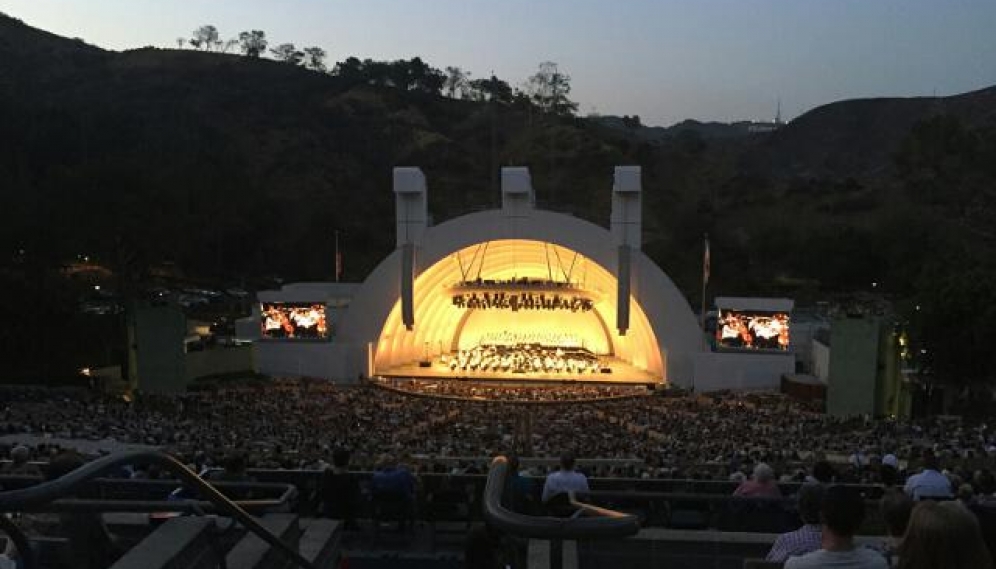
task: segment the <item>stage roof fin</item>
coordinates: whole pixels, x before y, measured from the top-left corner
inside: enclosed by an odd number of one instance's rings
[[[535,196],[531,181],[530,173],[528,167],[502,167],[501,174],[502,208],[506,215],[518,217],[529,215],[529,211],[535,207]]]

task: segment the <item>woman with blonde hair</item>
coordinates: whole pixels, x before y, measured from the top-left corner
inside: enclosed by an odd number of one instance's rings
[[[899,556],[898,569],[993,569],[993,562],[983,538],[979,523],[975,515],[957,501],[940,502],[922,501],[915,506],[902,542],[898,549]]]

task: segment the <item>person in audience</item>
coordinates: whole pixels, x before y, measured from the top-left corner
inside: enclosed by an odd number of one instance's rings
[[[991,471],[985,469],[976,471],[973,475],[972,482],[975,493],[974,504],[981,505],[996,506],[996,478]]]
[[[765,559],[774,562],[783,562],[791,556],[799,556],[820,549],[822,536],[820,521],[820,514],[824,492],[824,486],[816,484],[805,484],[799,489],[798,500],[799,515],[804,524],[798,530],[779,535]]]
[[[209,471],[202,477],[209,481],[228,482],[253,482],[254,480],[247,472],[246,458],[241,452],[232,452],[225,459],[222,466],[222,470]]]
[[[827,460],[819,460],[813,464],[812,473],[804,479],[806,483],[812,483],[828,485],[833,483],[835,478],[835,472],[833,467]]]
[[[354,474],[349,471],[349,464],[351,457],[350,450],[343,448],[338,448],[333,451],[332,460],[332,465],[322,472],[320,487],[320,496],[323,507],[323,513],[326,517],[343,520],[345,530],[356,530],[356,516],[361,495],[359,482]]]
[[[913,500],[918,501],[926,498],[939,499],[952,499],[953,495],[951,482],[945,475],[940,472],[939,460],[931,450],[927,449],[923,456],[923,467],[921,472],[909,477],[904,488],[905,492],[911,496]]]
[[[408,503],[414,503],[417,484],[416,479],[408,469],[399,466],[396,460],[385,454],[380,457],[379,465],[371,477],[370,486],[371,492],[376,496],[393,498],[402,500]]]
[[[884,486],[888,488],[898,485],[900,481],[899,474],[899,462],[897,457],[893,454],[887,454],[882,459],[879,471],[879,482]]]
[[[775,479],[774,472],[772,468],[766,463],[758,463],[754,468],[752,478],[738,485],[733,494],[734,496],[751,497],[760,497],[781,498],[782,494]]]
[[[874,550],[856,545],[853,537],[863,521],[865,511],[864,500],[859,491],[843,486],[838,485],[826,488],[821,507],[821,548],[813,552],[797,557],[790,557],[784,565],[784,569],[819,569],[823,568],[858,569],[887,569],[888,565],[884,556]]]
[[[508,455],[507,464],[507,471],[503,496],[507,508],[515,512],[530,515],[537,515],[539,509],[535,501],[536,487],[534,480],[520,474],[520,464],[517,455]]]
[[[10,455],[11,462],[5,465],[0,470],[0,474],[15,476],[35,476],[42,477],[41,469],[36,465],[29,462],[31,455],[30,449],[23,445],[18,445],[11,450]]]
[[[542,502],[549,507],[555,499],[559,502],[566,502],[565,498],[569,498],[573,493],[586,493],[590,492],[587,478],[584,474],[575,470],[575,459],[573,453],[567,452],[560,457],[560,469],[547,475],[542,492]],[[562,510],[561,504],[553,504],[555,509]]]
[[[124,553],[125,549],[119,542],[118,538],[109,531],[100,513],[86,512],[71,512],[59,514],[59,532],[68,539],[71,558],[75,567],[83,569],[104,569],[110,566]],[[45,478],[50,481],[60,478],[83,466],[85,463],[82,456],[74,452],[64,452],[54,457],[49,463]]]
[[[890,566],[895,564],[898,548],[906,531],[913,508],[915,504],[908,494],[897,488],[888,488],[883,495],[880,507],[882,517],[886,527],[887,537],[882,549],[886,557],[890,562]]]
[[[975,516],[958,501],[938,502],[927,500],[917,504],[914,508],[905,534],[898,550],[899,557],[897,567],[901,569],[994,569],[993,561],[984,541],[979,523]]]

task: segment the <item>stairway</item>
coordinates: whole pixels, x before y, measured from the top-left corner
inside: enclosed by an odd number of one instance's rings
[[[184,516],[171,519],[163,524],[132,548],[113,565],[111,569],[211,569],[216,568],[223,555],[227,569],[291,569],[296,567],[296,563],[281,551],[226,518]],[[298,551],[318,569],[336,568],[340,556],[341,524],[336,520],[301,518],[294,514],[280,513],[265,515],[257,519],[265,528]]]

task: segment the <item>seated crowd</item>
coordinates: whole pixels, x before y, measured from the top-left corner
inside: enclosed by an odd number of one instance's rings
[[[573,383],[566,385],[549,384],[523,385],[448,380],[384,378],[373,380],[373,384],[415,394],[483,401],[540,402],[565,402],[625,397],[642,397],[650,394],[644,385],[592,385]]]
[[[199,470],[225,466],[213,479],[246,480],[248,468],[321,469],[325,513],[351,519],[358,507],[341,496],[359,496],[353,470],[372,471],[368,491],[406,504],[413,501],[422,473],[484,473],[490,457],[517,448],[539,457],[561,456],[559,468],[521,470],[514,460],[506,494],[512,508],[571,516],[568,492],[586,493],[589,477],[687,478],[737,481],[734,496],[783,498],[780,482],[801,482],[796,499],[803,527],[777,539],[768,557],[790,569],[813,567],[993,568],[974,509],[996,507],[996,483],[991,466],[996,455],[996,435],[987,424],[935,419],[908,421],[862,417],[846,420],[828,417],[799,402],[773,393],[634,397],[530,406],[492,400],[470,401],[412,396],[368,385],[340,386],[324,381],[280,380],[266,384],[241,384],[172,396],[139,396],[133,401],[57,391],[4,389],[0,433],[7,442],[0,446],[0,474],[36,476],[41,470],[35,462],[48,462],[74,441],[144,444],[163,448]],[[865,500],[845,483],[877,484],[886,488],[880,507],[891,538],[875,551],[857,546],[853,537],[864,516]],[[573,455],[562,450],[575,449],[585,456],[620,460],[578,471]],[[157,478],[156,470],[138,467],[126,474],[135,478]],[[20,437],[47,442],[31,444],[12,442]],[[528,488],[545,475],[542,491]]]
[[[782,395],[768,393],[633,397],[529,406],[488,399],[502,389],[468,382],[463,388],[485,400],[471,401],[413,396],[364,384],[345,386],[314,380],[278,380],[264,384],[239,384],[176,395],[138,395],[133,402],[83,393],[4,390],[0,419],[0,436],[26,438],[30,460],[45,460],[59,440],[84,440],[109,449],[116,444],[140,444],[163,448],[199,465],[218,464],[223,456],[238,451],[245,457],[249,468],[317,468],[327,464],[335,447],[351,448],[354,467],[370,470],[384,451],[404,453],[430,466],[436,460],[482,471],[489,457],[516,446],[538,457],[557,456],[564,448],[582,449],[585,457],[625,460],[626,465],[599,466],[588,474],[600,477],[728,479],[746,478],[760,462],[770,465],[777,481],[801,481],[813,474],[805,466],[823,461],[835,464],[837,482],[896,484],[920,467],[930,455],[943,462],[956,491],[977,486],[977,470],[987,479],[996,450],[996,432],[987,424],[930,419],[909,421],[860,417],[846,420],[827,416]],[[0,459],[9,459],[13,444],[0,444]],[[585,387],[565,386],[551,400]]]

